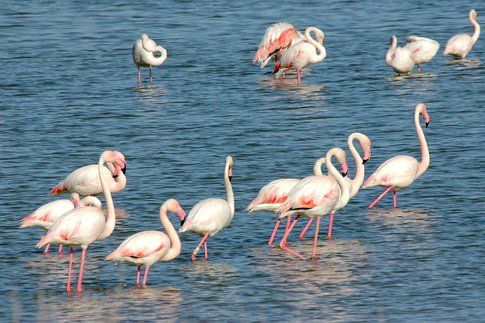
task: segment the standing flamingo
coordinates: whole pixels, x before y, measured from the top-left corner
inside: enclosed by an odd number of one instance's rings
[[[289,70],[295,70],[297,74],[297,83],[301,84],[301,71],[309,65],[320,62],[326,58],[326,48],[322,45],[324,41],[324,34],[322,30],[314,27],[308,27],[305,31],[305,41],[299,42],[288,48],[281,56],[281,67],[276,75],[277,78],[282,76]],[[309,33],[314,32],[317,38],[316,42]]]
[[[412,52],[409,47],[397,47],[397,37],[393,35],[390,39],[391,46],[388,51],[386,55],[386,63],[393,68],[396,73],[401,74],[410,74],[414,67],[415,63],[413,59]]]
[[[464,59],[471,50],[473,46],[478,39],[480,34],[480,26],[477,21],[477,13],[475,9],[471,9],[469,13],[469,18],[471,22],[474,27],[474,32],[472,36],[465,34],[459,34],[455,35],[449,39],[447,43],[444,51],[444,55],[451,55],[455,57],[455,58]]]
[[[99,176],[107,207],[107,218],[102,210],[94,207],[87,206],[76,208],[60,217],[57,221],[55,221],[44,237],[38,242],[37,247],[41,247],[49,243],[54,243],[67,245],[71,246],[70,251],[70,259],[68,277],[66,288],[67,292],[71,292],[71,278],[74,253],[73,246],[81,245],[82,249],[82,257],[79,274],[77,289],[78,292],[82,291],[82,287],[83,273],[87,249],[89,245],[95,241],[104,239],[110,236],[115,227],[115,209],[111,194],[109,190],[109,186],[103,174],[104,166],[106,162],[118,163],[122,162],[119,155],[114,151],[104,151],[99,158],[98,167]]]
[[[425,172],[429,165],[430,161],[429,151],[425,137],[419,121],[419,115],[423,115],[427,128],[429,124],[430,120],[424,102],[416,105],[414,119],[416,130],[420,144],[422,158],[420,163],[414,157],[403,155],[396,156],[384,162],[364,183],[363,188],[366,188],[378,185],[386,187],[386,190],[374,201],[368,207],[372,208],[391,190],[393,190],[394,200],[394,207],[397,207],[397,191],[410,185]]]
[[[100,194],[103,192],[99,178],[98,165],[94,164],[79,168],[72,172],[63,180],[50,191],[50,194],[56,195],[71,192],[76,192],[83,196]],[[127,181],[125,176],[126,170],[126,163],[124,155],[117,151],[113,153],[117,156],[115,164],[107,162],[107,167],[103,167],[102,172],[104,178],[108,184],[110,192],[118,192],[124,189]]]
[[[233,158],[227,155],[225,167],[224,179],[227,196],[227,200],[216,198],[210,198],[200,201],[193,207],[179,231],[180,232],[191,231],[203,237],[191,256],[191,260],[194,261],[203,243],[204,244],[205,254],[205,258],[208,259],[208,251],[207,240],[209,236],[213,236],[229,225],[233,218],[235,210],[234,197],[231,183],[232,179]]]
[[[90,205],[101,209],[102,204],[100,200],[95,197],[89,196],[80,200],[79,194],[75,193],[72,193],[70,199],[61,199],[44,204],[29,215],[22,219],[20,228],[31,227],[39,227],[48,231],[54,222],[63,215],[77,207],[86,206]],[[47,243],[44,253],[48,253],[50,245]],[[62,245],[60,243],[58,253],[62,254]]]
[[[407,44],[403,47],[411,50],[411,56],[414,62],[414,63],[418,65],[418,72],[421,72],[421,65],[430,61],[436,54],[439,49],[439,43],[433,39],[411,35],[406,38]]]
[[[167,50],[161,46],[157,45],[156,42],[149,38],[146,34],[142,34],[140,39],[137,40],[133,46],[132,50],[133,62],[137,65],[138,71],[138,85],[141,86],[141,67],[149,67],[150,85],[153,81],[152,74],[152,66],[158,66],[162,65],[167,58]],[[155,55],[157,52],[160,56]]]
[[[297,222],[300,216],[317,218],[313,248],[312,258],[316,259],[318,236],[321,217],[329,212],[333,213],[346,205],[349,199],[350,189],[343,176],[347,174],[346,153],[340,148],[335,147],[329,150],[326,155],[325,163],[329,172],[329,176],[310,176],[300,181],[291,191],[286,201],[282,206],[280,210],[280,218],[288,216],[292,213],[297,215],[295,219],[283,237],[279,244],[281,248],[291,254],[304,259],[304,257],[291,249],[287,246],[287,238]],[[344,170],[344,174],[340,174],[333,165],[331,161],[331,157],[336,157],[339,162],[343,165]]]
[[[349,178],[349,176],[345,176],[344,178],[349,186],[350,191],[349,198],[353,198],[357,194],[361,187],[365,177],[365,168],[364,164],[370,159],[371,155],[371,142],[369,138],[365,135],[361,133],[356,133],[351,134],[348,138],[348,145],[352,155],[355,162],[355,167],[356,171],[354,179]],[[314,219],[315,218],[310,218],[308,222],[298,237],[302,240],[306,234]],[[329,239],[332,235],[332,231],[333,225],[334,215],[332,212],[330,215],[329,225],[327,235]],[[364,152],[363,156],[362,158],[352,142],[357,139]]]
[[[159,214],[161,222],[167,233],[167,234],[160,231],[143,231],[130,236],[122,242],[120,246],[106,257],[106,260],[110,260],[137,265],[137,273],[136,284],[138,285],[140,281],[140,267],[145,264],[145,273],[143,281],[143,286],[145,286],[149,272],[150,266],[159,261],[167,262],[173,259],[179,255],[181,251],[181,243],[177,233],[167,216],[167,211],[177,213],[182,222],[185,218],[185,213],[178,203],[175,199],[167,199],[160,208]]]

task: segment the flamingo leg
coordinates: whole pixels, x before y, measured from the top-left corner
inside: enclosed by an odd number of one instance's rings
[[[388,192],[392,189],[392,186],[388,186],[384,192],[375,200],[369,205],[369,208],[373,208]]]
[[[301,70],[298,70],[297,73],[297,84],[300,84],[301,82]]]
[[[206,232],[205,234],[198,245],[194,250],[192,255],[191,258],[192,261],[195,261],[197,253],[199,252],[200,248],[205,242],[209,236],[210,234],[210,232]]]
[[[58,254],[61,255],[62,254],[62,250],[63,246],[61,243],[58,248]]]
[[[141,70],[139,65],[138,67],[138,75],[137,73],[138,77],[138,86],[141,86]]]
[[[150,266],[148,265],[146,265],[144,277],[143,281],[143,285],[145,288],[147,280],[149,273]]]
[[[83,246],[82,249],[82,256],[80,268],[79,275],[78,279],[77,292],[82,292],[82,286],[83,274],[85,262],[86,254],[87,250],[87,246]]]
[[[206,240],[204,243],[205,258],[207,261],[208,257],[208,245]]]
[[[273,230],[269,240],[268,243],[269,246],[273,246],[273,242],[279,226],[281,221],[282,220],[278,218],[276,222]]]
[[[312,223],[313,223],[313,218],[309,218],[308,222],[307,223],[302,231],[299,236],[299,239],[302,240],[303,240]]]
[[[285,228],[285,232],[288,231],[289,227],[290,229],[291,223],[291,218],[292,218],[290,214],[287,218],[286,226]]]
[[[421,68],[421,64],[418,64],[418,72],[421,73],[422,69]]]
[[[300,216],[298,214],[295,219],[291,225],[289,229],[290,230],[285,231],[285,233],[282,239],[279,244],[280,248],[285,251],[301,259],[305,259],[306,258],[295,251],[291,249],[287,246],[287,239],[290,233],[299,219]]]
[[[141,267],[139,264],[137,267],[137,274],[136,281],[136,285],[139,285],[141,271]]]
[[[71,286],[72,268],[74,255],[74,251],[73,247],[70,247],[70,258],[69,263],[68,278],[67,282],[66,289],[67,292],[71,292]]]
[[[48,253],[50,248],[50,244],[47,244],[44,251],[44,254],[47,254]]]
[[[315,260],[316,260],[317,256],[318,240],[319,229],[321,218],[322,217],[318,217],[316,221],[316,225],[314,239],[312,255],[312,259]]]
[[[397,208],[397,191],[395,190],[393,190],[393,194],[394,208]]]
[[[332,233],[333,223],[335,211],[331,211],[330,215],[328,231],[327,236],[327,238],[331,238]]]
[[[150,84],[154,83],[153,82],[152,73],[152,66],[150,66],[149,69],[150,70],[149,74],[150,80]]]

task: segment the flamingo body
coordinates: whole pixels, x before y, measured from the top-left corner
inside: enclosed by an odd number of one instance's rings
[[[412,52],[409,48],[403,47],[397,47],[397,37],[392,35],[390,42],[391,42],[391,46],[388,51],[386,55],[386,63],[393,68],[395,72],[400,73],[410,73],[414,67],[415,63],[412,56]]]
[[[406,38],[407,43],[404,47],[411,51],[411,56],[415,64],[418,64],[420,70],[420,65],[429,62],[436,54],[439,49],[439,43],[433,39],[411,35]]]
[[[24,218],[21,222],[20,228],[35,226],[48,230],[57,219],[64,214],[74,209],[74,203],[69,199],[61,199],[54,201],[50,202],[42,206],[37,209],[32,213]]]
[[[229,204],[226,200],[217,198],[209,198],[199,202],[192,208],[183,225],[180,229],[180,232],[191,231],[202,236],[209,232],[211,237],[228,226],[232,219],[231,208]]]
[[[404,155],[396,156],[389,159],[381,165],[378,168],[369,178],[364,185],[364,188],[370,187],[378,185],[383,186],[391,186],[396,190],[405,188],[412,184],[416,177],[420,163],[413,157]]]
[[[247,208],[248,212],[264,211],[268,211],[276,213],[283,202],[285,202],[289,193],[292,189],[300,180],[291,178],[285,178],[272,181],[261,188],[257,197],[253,201]]]

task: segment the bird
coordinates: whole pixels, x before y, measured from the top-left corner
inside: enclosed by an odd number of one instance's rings
[[[414,62],[414,63],[418,65],[418,72],[421,72],[421,65],[428,62],[435,56],[438,51],[440,46],[438,42],[434,40],[429,38],[421,37],[415,35],[411,35],[406,38],[407,45],[403,46],[411,51],[411,56]]]
[[[65,214],[55,221],[47,232],[37,244],[39,248],[49,243],[68,245],[70,246],[70,258],[68,276],[66,287],[67,292],[71,292],[71,284],[72,268],[74,253],[73,246],[81,246],[82,250],[82,255],[78,280],[77,291],[81,293],[82,289],[83,273],[87,249],[90,244],[96,241],[103,240],[110,236],[115,227],[115,208],[106,178],[102,174],[105,162],[111,162],[115,164],[119,164],[124,162],[120,157],[118,153],[114,151],[104,151],[99,158],[98,167],[99,177],[106,202],[107,212],[107,218],[103,211],[95,207],[85,206],[74,209]]]
[[[159,212],[160,220],[167,233],[159,231],[142,231],[130,236],[122,242],[118,248],[108,255],[105,259],[137,265],[137,270],[136,285],[140,284],[140,267],[145,264],[145,272],[142,285],[146,286],[147,279],[150,267],[155,263],[159,261],[167,262],[172,260],[180,254],[181,250],[181,243],[177,233],[167,216],[167,212],[177,213],[182,222],[185,218],[185,213],[176,199],[168,199],[162,205]]]
[[[271,59],[275,60],[275,66],[272,73],[274,73],[280,68],[279,60],[281,56],[287,48],[297,43],[305,40],[304,35],[299,32],[294,26],[289,23],[283,22],[277,22],[267,28],[258,49],[253,58],[253,64],[259,63],[261,68],[264,68]]]
[[[298,182],[289,194],[287,199],[280,208],[280,219],[291,214],[296,214],[296,218],[286,232],[279,244],[280,248],[302,259],[306,259],[303,256],[292,250],[287,245],[287,238],[297,222],[300,216],[317,218],[313,247],[312,259],[316,259],[318,235],[321,217],[330,212],[333,213],[346,205],[350,196],[350,188],[344,178],[348,170],[345,151],[338,147],[334,147],[327,152],[325,161],[329,174],[328,176],[310,176]],[[344,174],[340,174],[333,165],[331,161],[332,156],[336,158],[342,166]]]
[[[77,207],[86,206],[90,205],[101,209],[102,205],[101,201],[97,198],[92,196],[88,196],[80,200],[79,194],[75,193],[71,193],[70,199],[61,199],[53,201],[43,205],[27,216],[22,219],[21,222],[20,228],[31,227],[39,227],[47,231],[57,219],[66,213]],[[44,253],[48,253],[50,245],[47,243]],[[62,254],[62,245],[60,243],[58,253]]]
[[[231,222],[235,213],[234,196],[231,183],[232,181],[233,157],[227,155],[226,159],[224,175],[224,180],[227,196],[227,200],[218,198],[211,198],[205,199],[197,203],[190,211],[179,231],[182,232],[191,231],[203,237],[202,238],[199,244],[192,253],[191,260],[195,261],[201,246],[204,245],[205,253],[205,258],[208,259],[208,253],[207,238],[215,235],[220,231],[227,227]]]
[[[162,65],[167,58],[168,54],[166,49],[161,46],[157,45],[156,42],[149,38],[147,34],[142,34],[140,38],[135,43],[132,48],[132,54],[133,60],[138,69],[138,86],[141,86],[141,67],[149,67],[150,85],[153,81],[152,74],[152,66],[158,66]],[[155,54],[159,55],[161,56],[156,56]]]
[[[394,207],[397,207],[397,191],[409,186],[426,171],[430,163],[430,156],[427,144],[420,122],[420,114],[424,117],[427,128],[430,120],[425,103],[420,103],[415,107],[414,121],[418,138],[421,146],[421,161],[419,162],[413,157],[405,155],[396,156],[389,159],[379,166],[377,170],[365,181],[362,188],[367,188],[378,185],[386,187],[385,191],[375,200],[368,207],[372,208],[391,190],[393,190],[394,200]]]
[[[323,45],[324,41],[324,32],[316,27],[308,27],[305,31],[305,41],[299,42],[289,47],[282,55],[280,61],[280,67],[275,77],[278,78],[285,74],[289,70],[295,70],[297,74],[297,83],[301,84],[301,71],[309,65],[320,62],[326,58],[326,50]],[[317,40],[314,40],[311,36],[311,32],[315,33]]]
[[[99,178],[98,166],[96,163],[79,168],[72,172],[63,180],[53,188],[51,189],[50,194],[54,195],[75,192],[82,196],[93,195],[97,195],[103,192]],[[126,163],[124,155],[117,151],[113,151],[117,156],[117,164],[113,164],[109,162],[103,167],[102,172],[103,176],[107,182],[111,193],[119,192],[124,189],[127,182],[125,174],[126,174]]]
[[[407,47],[397,47],[397,38],[394,34],[390,39],[391,46],[388,51],[386,55],[386,63],[393,68],[396,73],[401,74],[410,74],[413,68],[414,68],[415,62],[412,55],[412,51]]]
[[[451,55],[459,59],[464,59],[471,50],[473,46],[479,38],[480,32],[480,26],[477,21],[477,13],[475,9],[471,9],[469,13],[469,18],[471,22],[474,27],[474,32],[472,36],[465,34],[459,34],[455,35],[449,39],[447,43],[444,51],[444,55]]]
[[[365,175],[365,168],[364,164],[371,158],[371,142],[369,138],[365,135],[361,133],[356,132],[351,134],[348,138],[348,143],[349,149],[355,162],[355,166],[356,172],[353,180],[348,176],[343,177],[349,186],[350,191],[349,198],[353,198],[357,194],[361,187],[364,181]],[[314,218],[310,218],[308,222],[302,231],[299,236],[300,240],[303,240],[306,233],[313,222]],[[330,215],[329,225],[327,235],[328,239],[332,236],[333,220],[334,221],[332,212]],[[352,142],[357,139],[364,153],[362,158]]]

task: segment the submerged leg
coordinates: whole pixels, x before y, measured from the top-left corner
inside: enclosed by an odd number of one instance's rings
[[[299,239],[302,240],[303,240],[313,221],[313,218],[310,218],[302,231],[299,236]]]
[[[192,255],[191,258],[192,261],[195,261],[197,253],[199,252],[200,248],[205,242],[209,236],[210,234],[210,232],[206,232],[205,234],[198,245],[194,250]]]
[[[397,191],[395,190],[393,190],[393,194],[394,208],[397,208]]]
[[[290,233],[293,229],[295,225],[299,219],[300,216],[298,214],[288,230],[285,233],[285,234],[279,244],[280,248],[285,251],[301,259],[305,259],[306,258],[295,251],[291,249],[287,246],[287,239]]]
[[[392,189],[392,186],[388,186],[384,192],[375,200],[369,205],[369,208],[373,208],[388,192]]]
[[[208,257],[208,245],[206,240],[204,243],[205,254],[205,258],[207,261]]]
[[[137,73],[138,77],[138,86],[141,86],[141,70],[139,65],[138,67],[138,75]]]
[[[47,244],[44,251],[44,254],[47,254],[48,253],[50,248],[50,244]]]
[[[146,265],[144,277],[143,281],[143,285],[145,288],[147,280],[149,273],[150,266],[148,265]]]
[[[318,239],[319,229],[321,218],[322,217],[318,217],[316,221],[316,225],[314,239],[312,255],[312,259],[314,260],[316,259],[318,244]]]
[[[67,282],[66,289],[67,292],[71,292],[71,285],[72,269],[74,253],[74,251],[73,247],[70,247],[70,256],[69,265],[68,278]]]
[[[154,83],[153,82],[152,73],[152,66],[149,67],[150,73],[149,71],[150,75],[149,73],[150,80],[150,84]]]
[[[83,270],[84,272],[85,258],[86,258],[87,246],[83,246],[82,249],[82,256],[80,268],[78,282],[77,288],[77,292],[82,292]]]
[[[141,271],[141,266],[139,265],[137,266],[137,270],[136,285],[138,285],[139,284]]]
[[[285,232],[289,230],[287,229],[289,229],[291,225],[291,221],[292,217],[290,214],[288,217],[287,215],[287,221],[286,223]]]
[[[58,248],[58,254],[61,255],[62,254],[62,250],[63,246],[61,243]]]
[[[422,69],[421,68],[421,64],[418,64],[418,72],[421,73]]]
[[[297,73],[297,84],[300,84],[301,82],[301,70],[298,70]]]
[[[327,238],[331,238],[332,233],[333,223],[335,211],[331,211],[330,215],[328,231],[327,236]]]
[[[273,230],[269,240],[268,239],[268,244],[269,246],[273,246],[273,242],[279,226],[281,221],[282,220],[278,218],[276,222]]]

